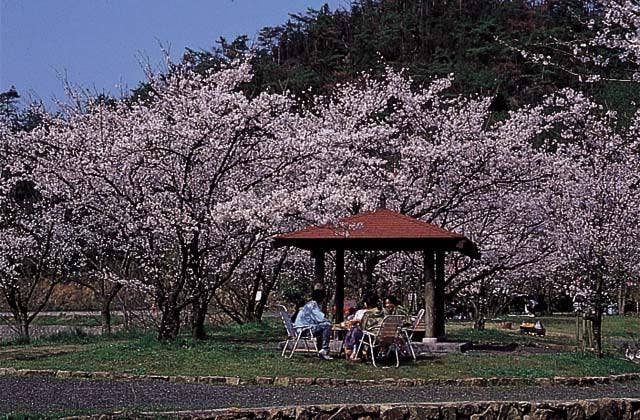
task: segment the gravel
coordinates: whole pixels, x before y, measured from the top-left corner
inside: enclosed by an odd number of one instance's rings
[[[134,382],[118,381],[46,378],[42,377],[8,377],[0,377],[0,413],[7,414],[14,412],[49,412],[63,410],[91,410],[108,411],[125,410],[201,410],[232,407],[260,407],[290,405],[368,403],[471,401],[506,400],[528,401],[589,399],[604,397],[627,398],[640,398],[640,381],[581,387],[550,386],[546,387],[525,386],[517,387],[458,387],[444,386],[422,387],[343,387],[329,388],[314,386],[302,387],[252,386],[232,386],[146,381]]]

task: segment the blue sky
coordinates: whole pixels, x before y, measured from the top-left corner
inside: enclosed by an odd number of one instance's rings
[[[169,48],[173,57],[180,57],[186,46],[196,49],[211,49],[220,35],[231,39],[243,33],[254,39],[260,28],[285,22],[289,13],[303,12],[309,7],[318,8],[326,2],[332,10],[340,7],[348,8],[349,0],[89,0],[0,0],[0,91],[6,91],[13,84],[25,99],[41,99],[51,107],[53,97],[64,98],[63,77],[73,84],[101,92],[119,93],[122,86],[129,89],[145,78],[140,63],[147,60],[156,67],[161,61],[160,44]]]

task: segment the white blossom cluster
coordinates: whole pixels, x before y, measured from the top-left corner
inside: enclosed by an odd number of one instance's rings
[[[456,256],[447,263],[447,291],[480,306],[490,298],[519,292],[528,280],[562,272],[575,290],[588,291],[596,279],[638,278],[638,258],[632,251],[638,240],[639,215],[638,114],[632,126],[619,133],[614,117],[575,91],[563,91],[547,99],[542,105],[520,109],[501,122],[490,124],[489,98],[449,96],[450,77],[419,87],[403,73],[389,69],[380,80],[363,73],[354,83],[337,86],[330,96],[317,96],[307,107],[291,94],[262,93],[252,98],[242,92],[241,85],[252,77],[250,64],[242,60],[203,76],[176,65],[171,73],[151,82],[152,100],[144,104],[91,102],[81,110],[71,109],[30,133],[15,134],[1,128],[0,235],[0,289],[9,294],[26,275],[27,259],[42,267],[38,281],[85,272],[148,292],[162,313],[161,337],[177,333],[180,312],[189,304],[207,305],[214,299],[223,309],[240,304],[252,306],[258,293],[275,289],[279,275],[294,276],[296,269],[308,274],[307,256],[297,253],[274,251],[267,245],[274,234],[335,220],[348,214],[376,208],[383,194],[389,208],[467,235],[478,244],[483,257],[477,262]],[[36,195],[26,204],[17,201],[14,188],[22,181],[32,184]],[[378,274],[391,278],[394,269],[408,265],[401,259],[392,259]],[[340,226],[336,231],[347,236],[350,227]]]

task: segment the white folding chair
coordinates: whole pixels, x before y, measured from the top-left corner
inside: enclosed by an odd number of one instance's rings
[[[384,318],[377,332],[374,332],[363,330],[363,336],[356,352],[358,355],[363,345],[369,346],[373,365],[377,368],[375,357],[375,349],[381,347],[392,348],[395,354],[396,362],[396,368],[399,367],[399,355],[398,348],[401,344],[402,339],[400,335],[401,333],[401,328],[405,317],[402,315],[389,315]]]
[[[278,305],[279,312],[280,316],[284,323],[288,336],[283,348],[282,355],[284,358],[290,342],[294,342],[290,354],[286,357],[290,358],[292,357],[300,342],[302,340],[307,351],[311,350],[308,343],[311,339],[316,354],[318,352],[317,341],[313,334],[313,327],[306,325],[298,327],[294,327],[287,309],[284,305]]]
[[[413,323],[410,329],[403,328],[402,331],[413,360],[416,361],[416,355],[412,345],[412,338],[415,331],[420,323],[424,319],[425,310],[423,307],[417,314]]]

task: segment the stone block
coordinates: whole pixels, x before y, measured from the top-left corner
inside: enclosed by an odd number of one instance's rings
[[[445,403],[441,405],[440,409],[441,417],[439,417],[443,420],[457,420],[458,418],[457,411],[457,407],[455,404],[449,403]]]
[[[598,412],[598,404],[597,404],[593,401],[581,401],[580,404],[585,414],[585,417],[589,419],[594,417],[597,416]]]
[[[578,385],[581,386],[592,386],[596,384],[596,378],[592,377],[583,377],[578,379]]]
[[[342,386],[346,385],[346,383],[345,379],[331,379],[331,385],[334,386]]]
[[[611,420],[618,419],[622,418],[623,413],[622,408],[618,401],[613,399],[608,398],[604,398],[599,400],[599,407],[598,414],[600,419],[605,420]]]
[[[420,378],[417,378],[413,380],[414,382],[414,386],[418,387],[433,386],[432,382],[434,382],[432,380],[428,380]]]
[[[474,414],[479,414],[486,410],[486,408],[477,403],[469,402],[465,402],[463,403],[459,403],[457,409],[457,415],[463,418],[467,418]]]
[[[263,385],[270,385],[274,383],[274,378],[272,377],[261,376],[257,376],[255,379],[256,384]]]
[[[326,418],[331,417],[322,411],[322,410],[315,406],[304,406],[302,407],[297,407],[295,411],[295,418],[300,420],[309,419],[309,420],[314,419]]]
[[[330,414],[330,419],[333,420],[351,420],[352,416],[350,414],[349,410],[346,406],[342,406],[332,410],[328,413],[326,414]]]
[[[438,407],[434,405],[435,406],[409,406],[409,418],[414,419],[435,420],[440,418],[440,411]]]
[[[575,386],[580,384],[580,379],[575,377],[566,377],[561,379],[560,384],[567,386]]]
[[[225,377],[225,384],[230,385],[240,385],[241,379],[240,381],[240,377]]]
[[[348,412],[352,418],[360,418],[366,415],[372,413],[367,413],[364,406],[362,405],[355,405],[348,408]]]
[[[415,383],[414,379],[408,378],[401,378],[397,380],[397,385],[399,386],[408,387],[412,387],[416,384]]]
[[[10,368],[0,368],[0,376],[11,375],[15,375],[17,371],[15,368],[14,368],[8,367]]]
[[[531,420],[554,420],[560,418],[559,415],[558,417],[554,411],[555,410],[541,408],[537,409],[529,416]]]
[[[405,406],[381,406],[380,411],[380,420],[404,420],[408,415],[408,408]]]
[[[315,378],[309,377],[298,377],[294,379],[294,384],[299,385],[305,385],[305,386],[309,385],[313,385],[315,382]]]
[[[226,377],[222,376],[200,376],[202,377],[198,377],[198,382],[208,384],[225,384],[226,382]]]
[[[551,378],[536,378],[535,380],[535,384],[539,386],[545,387],[550,386],[553,384],[553,379]]]
[[[375,380],[359,380],[358,383],[359,386],[373,386],[377,385],[377,381]]]
[[[288,386],[292,383],[291,378],[287,377],[276,377],[274,380],[274,385],[281,386]]]
[[[81,371],[71,371],[70,373],[70,377],[77,378],[91,378],[91,372]]]
[[[487,380],[484,378],[471,378],[471,379],[467,381],[470,382],[471,386],[482,387],[488,386],[487,385]]]
[[[21,376],[27,376],[31,377],[36,376],[55,376],[57,371],[53,370],[44,370],[24,369],[20,369],[16,371],[16,375]]]
[[[332,381],[331,378],[316,378],[316,384],[322,386],[328,386],[332,385]]]
[[[147,379],[148,379],[152,381],[162,381],[166,382],[169,380],[169,376],[167,375],[148,375],[144,378]]]
[[[491,377],[486,379],[486,385],[489,386],[498,386],[502,385],[501,380],[502,382],[502,378],[496,377]]]
[[[94,379],[113,379],[113,376],[111,372],[96,371],[91,373],[91,377]]]

